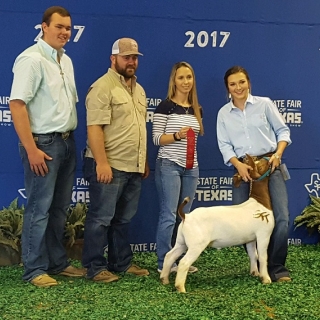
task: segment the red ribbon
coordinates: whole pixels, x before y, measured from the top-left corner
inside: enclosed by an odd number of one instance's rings
[[[186,169],[191,169],[193,168],[194,160],[195,139],[195,133],[193,129],[191,128],[187,131],[186,140],[187,138],[186,163]]]

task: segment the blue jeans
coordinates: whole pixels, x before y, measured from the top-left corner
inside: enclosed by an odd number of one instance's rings
[[[53,158],[46,162],[49,171],[44,177],[38,176],[31,171],[27,154],[25,148],[19,143],[19,148],[20,154],[24,168],[24,179],[27,198],[27,202],[24,214],[22,236],[22,257],[24,268],[23,279],[29,281],[41,274],[49,273],[52,274],[59,273],[69,265],[63,241],[67,210],[70,205],[74,180],[74,175],[76,167],[76,150],[74,138],[72,133],[65,141],[60,134],[54,133],[52,134],[34,134],[35,141],[38,148]]]
[[[155,181],[158,194],[160,209],[159,217],[156,240],[157,244],[158,269],[162,270],[164,258],[167,252],[171,250],[172,246],[172,238],[176,220],[178,205],[182,202],[184,198],[188,196],[190,197],[190,201],[184,208],[184,212],[189,212],[194,198],[197,186],[199,174],[199,168],[189,169],[180,166],[174,162],[167,159],[157,159],[155,170]],[[176,241],[173,238],[173,243]]]
[[[104,270],[120,272],[126,271],[130,267],[133,254],[131,248],[128,238],[129,226],[131,220],[137,212],[141,188],[142,175],[139,173],[133,173],[121,171],[112,168],[113,178],[110,184],[99,183],[97,179],[95,159],[86,157],[84,160],[84,177],[90,183],[89,188],[90,204],[85,223],[84,236],[84,243],[82,260],[83,266],[87,268],[87,277],[92,278]],[[107,247],[108,249],[107,258],[105,252]]]
[[[269,182],[269,191],[271,199],[275,221],[275,225],[268,248],[268,271],[272,281],[275,281],[281,277],[289,277],[289,272],[285,266],[286,256],[287,258],[288,242],[288,229],[289,221],[288,198],[285,182],[279,167],[270,175]],[[239,204],[245,201],[249,198],[249,194],[250,184],[242,181],[239,188],[233,187],[233,204]]]

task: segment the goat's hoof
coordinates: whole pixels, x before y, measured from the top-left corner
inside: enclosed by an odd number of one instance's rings
[[[253,276],[259,277],[259,271],[255,270],[253,270],[253,272],[252,270],[250,274]]]
[[[186,293],[185,287],[180,286],[176,286],[177,291],[180,293]]]
[[[167,278],[160,278],[161,281],[163,285],[165,285],[169,284],[169,279]]]
[[[271,279],[269,278],[261,278],[262,283],[265,284],[270,284],[271,283]]]

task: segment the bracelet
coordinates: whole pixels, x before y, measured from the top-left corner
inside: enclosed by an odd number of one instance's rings
[[[276,153],[273,154],[275,158],[279,160],[280,159],[282,158]]]
[[[181,138],[177,138],[176,136],[177,132],[173,134],[173,137],[175,141],[181,141]]]

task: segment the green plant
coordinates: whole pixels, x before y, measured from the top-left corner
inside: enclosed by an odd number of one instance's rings
[[[60,276],[54,276],[58,281],[58,285],[46,290],[37,288],[20,280],[24,270],[18,266],[0,268],[0,307],[2,320],[15,320],[19,319],[42,320],[48,319],[53,320],[69,319],[86,320],[100,319],[125,320],[304,320],[319,320],[320,280],[319,274],[320,266],[320,246],[310,245],[294,246],[290,245],[288,249],[287,267],[291,270],[293,281],[263,285],[258,278],[250,275],[248,258],[242,246],[217,250],[208,247],[194,264],[199,268],[199,272],[188,276],[187,294],[178,294],[174,286],[175,273],[171,274],[169,285],[164,286],[159,279],[160,275],[157,271],[157,257],[155,253],[139,252],[134,254],[133,263],[149,270],[151,274],[145,278],[126,274],[119,274],[120,280],[106,284],[99,284],[84,278],[71,278]],[[72,265],[81,267],[80,261],[71,261]]]
[[[69,209],[68,207],[66,226],[65,227],[65,237],[67,241],[66,244],[67,247],[72,247],[75,242],[76,239],[82,239],[83,237],[84,230],[84,226],[86,215],[88,208],[86,203],[79,203],[79,202],[74,205],[70,205]]]
[[[308,229],[312,231],[316,229],[319,233],[320,231],[320,198],[310,195],[311,203],[304,208],[301,214],[295,218],[294,223],[296,226],[296,228],[300,226],[305,225]]]
[[[18,198],[15,198],[7,208],[3,207],[0,211],[0,243],[10,246],[13,249],[19,252],[22,229],[23,217],[24,209],[24,205],[18,206]]]

